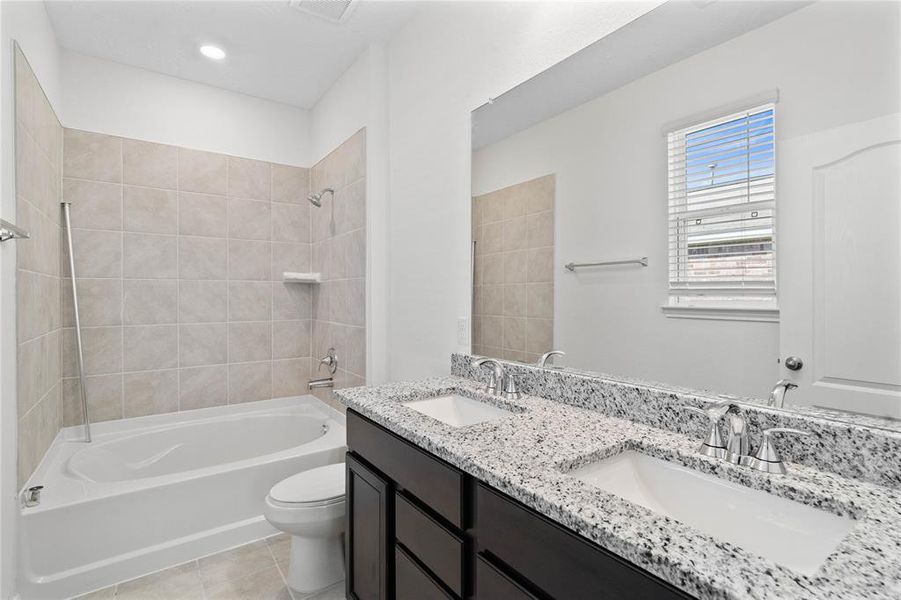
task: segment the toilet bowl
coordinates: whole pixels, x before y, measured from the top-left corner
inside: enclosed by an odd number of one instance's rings
[[[265,501],[265,518],[276,528],[291,535],[289,568],[285,576],[289,587],[300,592],[312,592],[332,585],[344,579],[344,562],[343,537],[345,522],[345,472],[343,462],[311,469],[289,477],[273,486]]]

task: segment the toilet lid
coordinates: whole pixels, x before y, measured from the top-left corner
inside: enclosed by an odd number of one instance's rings
[[[270,492],[270,497],[278,502],[291,503],[316,503],[341,497],[345,494],[345,463],[337,463],[308,470],[289,477],[274,485]]]

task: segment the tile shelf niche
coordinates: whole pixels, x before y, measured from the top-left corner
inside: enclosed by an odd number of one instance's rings
[[[283,281],[287,283],[308,283],[317,284],[321,282],[321,273],[317,272],[289,272],[283,272]]]

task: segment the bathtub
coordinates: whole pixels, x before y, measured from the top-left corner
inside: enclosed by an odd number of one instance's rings
[[[303,470],[344,460],[345,442],[344,416],[310,395],[100,423],[92,426],[93,443],[82,443],[82,427],[63,428],[28,484],[45,486],[39,506],[22,509],[19,531],[19,589],[22,600],[71,597],[276,533],[262,515],[265,496],[275,482]]]

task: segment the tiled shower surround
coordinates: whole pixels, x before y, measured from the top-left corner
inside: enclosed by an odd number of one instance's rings
[[[17,350],[18,482],[21,486],[35,469],[59,430],[62,420],[60,300],[60,192],[62,152],[62,127],[23,54],[15,48],[16,89],[16,218],[19,225],[31,233],[31,238],[15,241],[17,261]]]
[[[475,254],[473,325],[473,353],[480,355],[532,363],[553,346],[554,264],[554,230],[555,176],[547,175],[472,198],[472,219]]]
[[[70,203],[83,336],[89,413],[93,422],[305,393],[309,377],[311,292],[308,284],[285,284],[281,272],[310,269],[309,172],[305,169],[69,129],[64,131],[63,198]],[[65,426],[81,423],[71,294],[63,284],[63,410]],[[64,266],[68,254],[62,246]]]
[[[311,209],[313,270],[322,273],[322,284],[313,288],[313,344],[312,377],[328,376],[327,368],[318,369],[318,359],[324,356],[330,347],[336,347],[340,367],[335,376],[336,388],[364,385],[365,379],[365,348],[366,344],[365,317],[366,223],[366,141],[365,130],[360,130],[311,168],[311,190],[316,193],[328,187],[334,189],[334,196],[324,194],[321,207]],[[313,393],[343,412],[345,405],[333,401],[330,390],[320,389]]]

